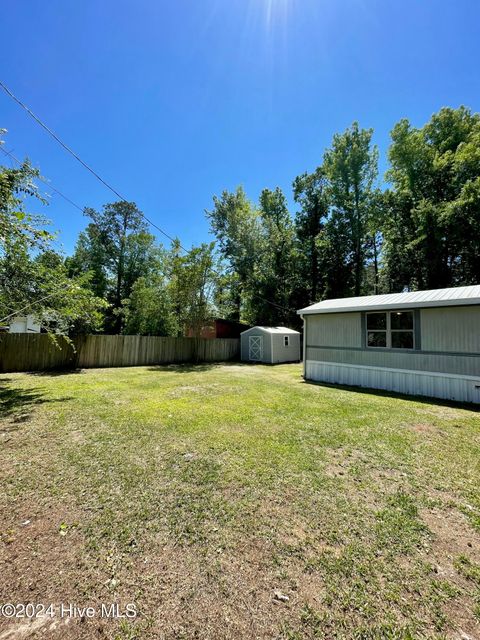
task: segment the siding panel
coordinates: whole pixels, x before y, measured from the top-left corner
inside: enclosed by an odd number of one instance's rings
[[[309,380],[386,390],[413,395],[421,395],[448,399],[456,401],[480,403],[480,378],[456,376],[427,372],[374,368],[346,364],[306,361],[306,376]]]
[[[300,353],[300,334],[289,334],[289,345],[287,348],[284,344],[284,335],[280,334],[272,334],[273,348],[273,353],[272,362],[275,363],[300,361],[301,358]]]
[[[427,350],[476,353],[480,354],[480,307],[475,306],[457,307],[431,309],[421,309],[422,349]]]
[[[318,348],[307,345],[306,359],[327,362],[336,362],[346,364],[393,368],[409,370],[440,372],[452,374],[462,374],[476,376],[480,376],[480,356],[433,354],[429,354],[417,351],[413,352],[381,351],[374,351],[369,349],[357,350]]]
[[[353,312],[355,313],[336,313],[313,316],[305,316],[305,320],[307,324],[308,344],[315,344],[324,346],[341,347],[362,347],[361,318],[361,313]]]

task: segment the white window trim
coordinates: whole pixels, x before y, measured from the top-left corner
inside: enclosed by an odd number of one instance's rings
[[[284,335],[283,337],[284,341],[284,347],[289,347],[290,345],[289,341],[289,337],[288,335]]]
[[[405,352],[414,351],[416,347],[415,340],[415,314],[413,309],[402,309],[400,310],[388,310],[384,311],[380,310],[376,311],[366,312],[365,316],[365,345],[367,349],[376,350],[392,350]],[[391,329],[391,315],[396,313],[399,311],[412,313],[413,326],[412,329]],[[412,332],[413,344],[412,348],[392,347],[391,342],[392,333],[397,333],[400,332]],[[378,314],[381,313],[386,313],[386,329],[368,329],[368,316],[374,314]],[[386,334],[386,347],[372,346],[368,345],[368,333],[379,333],[384,331]]]

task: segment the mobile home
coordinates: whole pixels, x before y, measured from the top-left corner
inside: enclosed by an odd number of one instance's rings
[[[469,402],[480,403],[480,285],[465,287],[326,300],[297,311],[304,320],[304,378],[309,380],[360,386]]]

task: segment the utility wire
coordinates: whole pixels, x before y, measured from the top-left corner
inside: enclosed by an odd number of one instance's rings
[[[56,133],[51,129],[27,106],[18,98],[15,95],[4,83],[0,81],[0,85],[9,97],[12,99],[21,107],[54,139],[87,170],[98,180],[122,201],[128,204],[128,200],[124,197],[85,162],[81,158],[81,157],[62,141]],[[175,239],[141,212],[141,216],[153,227],[159,231],[163,235],[173,242],[177,242]],[[189,252],[179,243],[180,248],[187,253]]]
[[[40,176],[36,177],[53,191],[59,195],[72,205],[83,213],[84,209],[78,205],[53,186],[46,180]],[[255,297],[273,306],[286,311],[293,312],[294,310],[283,306],[262,297],[257,294],[251,294]],[[14,156],[12,152],[7,151],[2,147],[0,147],[0,150],[6,155],[15,161],[18,166],[22,164],[20,160]]]
[[[64,287],[62,287],[47,295],[30,303],[8,315],[5,317],[0,319],[0,323],[4,322],[10,318],[13,317],[39,303],[58,294],[73,286],[79,286],[75,283],[69,283]]]
[[[50,189],[54,192],[59,195],[70,204],[76,208],[83,213],[84,209],[74,202],[72,200],[57,189],[46,180],[40,176],[36,176],[36,178],[46,185]],[[4,154],[8,156],[13,159],[20,167],[23,163],[10,152],[6,150],[1,146],[0,149]]]
[[[124,202],[128,203],[128,200],[125,198],[93,169],[76,153],[66,144],[62,141],[56,133],[49,127],[26,105],[0,80],[0,85],[8,96],[12,99],[22,108],[54,139],[87,170],[106,187]],[[141,216],[153,227],[159,231],[163,235],[173,242],[178,241],[157,225],[140,211]],[[253,294],[256,298],[261,300],[286,311],[293,312],[294,310],[279,305],[262,297],[257,294]],[[178,246],[186,253],[189,252],[178,242]]]

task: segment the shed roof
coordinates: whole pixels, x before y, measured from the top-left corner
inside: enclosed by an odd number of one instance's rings
[[[241,334],[254,330],[261,330],[267,333],[290,334],[299,334],[299,332],[289,328],[285,327],[276,327],[258,326],[254,326],[241,333]]]
[[[480,305],[480,285],[468,286],[421,291],[356,297],[325,300],[302,309],[296,312],[301,315],[370,310],[383,310],[403,308],[417,308],[440,307],[466,305]]]

